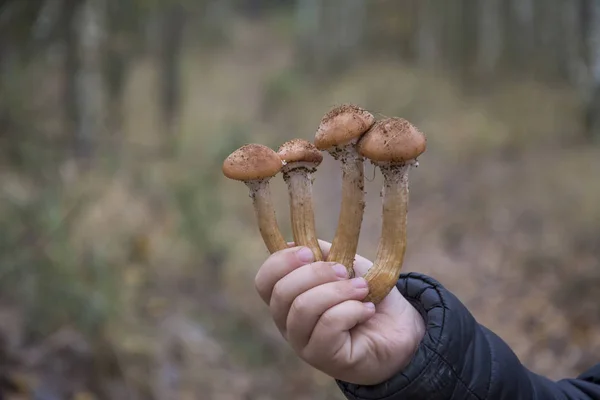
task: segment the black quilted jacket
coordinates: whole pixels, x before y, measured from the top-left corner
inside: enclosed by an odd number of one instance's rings
[[[600,399],[600,363],[575,379],[566,379],[555,382],[534,373],[525,368],[506,343],[492,332],[478,323],[459,300],[434,279],[420,274],[402,274],[396,286],[421,314],[426,322],[427,330],[414,358],[407,368],[386,382],[373,386],[363,386],[337,381],[338,385],[348,399],[353,400],[506,400],[581,400]]]

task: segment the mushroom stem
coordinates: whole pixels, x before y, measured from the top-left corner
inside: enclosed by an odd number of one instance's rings
[[[327,150],[333,158],[340,161],[342,172],[342,199],[337,228],[327,261],[337,262],[345,266],[350,278],[354,277],[354,261],[358,244],[365,204],[364,199],[364,156],[358,153],[357,144],[360,139],[375,123],[375,118],[371,113],[355,105],[342,105],[331,110],[323,117],[315,135],[315,146],[321,150]]]
[[[376,163],[379,167],[384,178],[384,183],[382,191],[382,228],[376,258],[373,265],[364,276],[369,286],[369,294],[365,300],[377,304],[383,300],[395,285],[399,277],[403,262],[406,248],[406,234],[409,190],[409,183],[408,174],[411,166],[417,163],[409,161],[405,163]]]
[[[356,139],[348,144],[341,146],[330,152],[335,159],[341,161],[342,177],[342,196],[341,205],[336,232],[335,234],[327,261],[336,262],[346,266],[349,278],[354,277],[354,271],[353,266],[358,244],[365,205],[364,196],[364,158],[358,154],[355,147]]]
[[[259,228],[262,238],[268,250],[271,254],[277,251],[287,248],[287,243],[283,237],[277,223],[274,207],[271,199],[271,195],[269,183],[269,179],[258,179],[244,182],[250,190],[250,196],[252,199]]]
[[[305,246],[311,249],[315,257],[315,261],[323,261],[323,256],[316,234],[312,192],[312,185],[313,179],[312,174],[316,169],[315,167],[301,166],[295,166],[286,170],[285,166],[283,170],[283,177],[288,186],[288,190],[290,198],[290,211],[293,237],[296,245],[301,246]]]

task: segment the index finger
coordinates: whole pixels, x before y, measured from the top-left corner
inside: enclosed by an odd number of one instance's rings
[[[282,278],[294,270],[313,261],[314,256],[311,250],[306,247],[291,247],[276,252],[270,255],[260,268],[255,278],[255,287],[263,301],[269,305],[274,286]]]

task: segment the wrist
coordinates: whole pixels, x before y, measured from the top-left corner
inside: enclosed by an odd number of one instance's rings
[[[398,341],[395,346],[395,350],[389,354],[389,358],[383,361],[383,365],[387,364],[386,373],[382,374],[376,382],[369,383],[370,385],[381,384],[396,375],[401,374],[408,368],[413,361],[425,336],[426,328],[426,324],[424,319],[420,312],[406,299],[397,291],[398,310],[400,310],[400,328],[396,330],[395,336]]]
[[[407,367],[413,359],[424,336],[426,331],[425,322],[418,310],[409,303],[409,309],[411,314],[412,328],[413,335],[412,336],[413,342],[411,346],[413,351],[410,353],[410,357],[402,368],[403,369]]]

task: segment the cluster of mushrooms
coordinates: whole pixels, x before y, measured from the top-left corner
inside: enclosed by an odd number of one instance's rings
[[[287,184],[290,198],[290,213],[294,245],[309,247],[313,252],[316,260],[340,263],[346,267],[350,278],[354,277],[353,265],[357,249],[365,205],[364,194],[364,158],[368,159],[381,170],[384,180],[382,195],[382,229],[375,262],[364,277],[369,285],[369,294],[365,300],[377,304],[386,297],[397,281],[402,267],[406,246],[406,234],[408,203],[408,173],[411,167],[418,165],[416,158],[426,150],[426,137],[415,127],[404,118],[385,118],[377,121],[371,113],[355,105],[342,105],[331,110],[322,119],[316,133],[313,143],[303,139],[293,139],[283,144],[277,151],[260,144],[247,144],[236,150],[225,159],[222,169],[226,177],[243,182],[248,186],[255,210],[260,232],[268,251],[272,253],[289,247],[278,226],[269,188],[269,180],[280,172]],[[329,254],[325,260],[317,239],[312,195],[313,175],[323,159],[322,151],[326,151],[340,163],[342,171],[342,200],[336,233]]]

